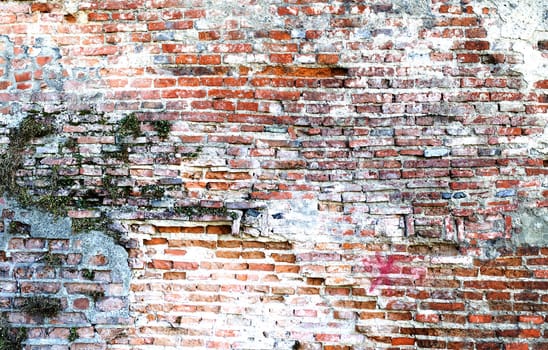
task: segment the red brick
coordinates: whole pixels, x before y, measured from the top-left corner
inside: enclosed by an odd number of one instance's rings
[[[477,24],[477,18],[475,17],[456,17],[451,20],[451,25],[454,26],[476,26]]]
[[[488,50],[490,47],[490,43],[487,41],[468,41],[464,43],[464,48],[467,50]]]
[[[44,12],[46,13],[51,11],[52,9],[52,5],[47,3],[35,3],[31,4],[31,11],[34,12]]]
[[[469,322],[474,323],[490,323],[492,320],[492,316],[488,315],[469,315],[468,318]]]
[[[173,266],[173,262],[168,260],[157,260],[155,259],[149,264],[151,268],[168,270],[172,268]]]

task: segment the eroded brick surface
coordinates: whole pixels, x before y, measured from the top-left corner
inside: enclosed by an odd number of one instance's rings
[[[0,148],[5,177],[1,185],[20,201],[1,199],[0,310],[14,327],[28,327],[27,349],[159,349],[213,348],[230,349],[545,349],[548,281],[547,36],[546,10],[539,1],[280,1],[68,1],[4,2],[0,4]],[[31,317],[20,309],[26,298],[35,295],[60,298],[62,310],[55,318]],[[31,118],[54,130],[21,142],[21,127]],[[25,200],[36,203],[24,210]]]

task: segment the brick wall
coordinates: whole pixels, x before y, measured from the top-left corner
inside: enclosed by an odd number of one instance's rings
[[[542,2],[502,0],[497,2],[474,0],[325,1],[277,0],[237,1],[2,1],[0,7],[0,187],[5,193],[0,202],[0,345],[26,332],[21,345],[28,349],[170,349],[203,348],[236,349],[464,349],[539,350],[548,348],[548,169],[548,26]],[[29,310],[35,300],[59,304],[55,316]]]

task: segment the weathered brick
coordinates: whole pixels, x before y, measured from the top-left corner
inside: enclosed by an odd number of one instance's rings
[[[160,347],[349,349],[399,347],[464,349],[543,348],[548,250],[532,234],[542,231],[541,212],[548,204],[548,192],[542,188],[547,164],[539,149],[545,127],[546,77],[528,63],[526,49],[546,51],[544,40],[506,37],[502,46],[497,35],[518,19],[535,21],[518,5],[505,23],[490,14],[508,11],[502,4],[477,9],[470,4],[434,3],[425,18],[423,6],[356,2],[347,4],[290,0],[283,5],[264,0],[242,7],[229,3],[188,3],[166,0],[128,2],[114,1],[81,4],[77,15],[53,3],[3,2],[0,23],[0,114],[10,117],[0,124],[0,142],[3,165],[19,147],[23,158],[14,175],[18,187],[27,188],[37,201],[43,196],[65,196],[74,231],[89,219],[98,219],[89,235],[67,232],[63,215],[50,227],[43,212],[38,220],[33,208],[10,210],[13,200],[0,199],[6,247],[0,254],[0,306],[12,323],[30,326],[31,347],[86,348],[137,348]],[[37,320],[18,312],[20,293],[67,294],[64,312],[37,328]],[[15,139],[20,121],[27,116],[52,120],[56,135],[32,137],[19,145]],[[103,220],[110,230],[121,231],[120,250],[104,242]],[[188,217],[176,208],[205,206],[221,210]],[[135,112],[136,130],[123,130],[120,119]],[[367,13],[382,17],[382,27],[364,28]],[[415,31],[417,17],[433,22]],[[81,338],[71,344],[67,341],[74,327]],[[519,28],[536,28],[534,23],[519,23]],[[61,266],[47,266],[59,256]],[[267,17],[256,15],[258,9],[266,9]]]

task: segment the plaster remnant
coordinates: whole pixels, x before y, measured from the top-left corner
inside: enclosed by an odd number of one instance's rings
[[[541,155],[545,157],[548,157],[548,125],[546,125],[543,134],[538,137],[533,139],[528,142],[530,156],[536,156]]]
[[[426,0],[399,0],[394,2],[394,7],[399,10],[403,12],[412,16],[423,17],[432,17],[432,12],[430,6],[430,1]]]
[[[217,1],[208,0],[204,4],[206,8],[210,9],[207,14],[207,19],[201,19],[196,22],[196,27],[200,29],[211,28],[209,29],[220,27],[231,20],[238,19],[242,21],[241,25],[246,27],[255,28],[265,28],[284,27],[283,19],[275,14],[275,8],[270,1],[252,1],[246,0],[242,1],[236,0],[224,0],[221,7]],[[246,13],[254,13],[254,16],[247,16]]]
[[[487,21],[484,25],[488,32],[487,38],[493,43],[493,48],[508,48],[520,53],[524,61],[520,64],[515,64],[512,68],[522,75],[530,90],[536,81],[546,79],[548,75],[548,60],[537,47],[537,41],[548,38],[548,13],[544,2],[535,0],[479,0],[471,4],[478,14],[485,6],[495,11],[497,16]],[[507,68],[502,64],[497,69],[502,71]]]
[[[14,212],[13,221],[19,221],[31,226],[30,237],[66,238],[71,237],[71,220],[67,217],[54,217],[52,214],[30,208],[23,208],[15,201],[4,197],[0,197],[0,212],[4,209],[8,208]]]
[[[502,23],[498,26],[485,26],[491,31],[495,30],[499,31],[502,37],[517,39],[531,39],[535,31],[540,30],[548,31],[548,16],[546,16],[547,9],[545,1],[531,0],[480,0],[471,4],[476,11],[482,11],[482,7],[486,6],[495,9],[499,18]]]
[[[443,157],[449,155],[450,151],[448,148],[429,148],[424,150],[424,157],[428,158],[437,157]]]
[[[516,227],[520,228],[521,232],[512,235],[513,243],[517,246],[530,245],[535,246],[540,246],[545,245],[548,240],[548,208],[537,208],[523,211],[522,213],[512,215]]]
[[[268,211],[260,208],[252,208],[245,211],[242,216],[241,223],[241,231],[245,234],[255,237],[264,236],[268,236],[269,219],[268,215]]]
[[[310,240],[310,234],[314,232],[319,232],[321,223],[317,200],[289,200],[285,201],[272,201],[268,203],[268,211],[269,215],[273,215],[278,219],[268,219],[270,233],[269,238],[275,239],[279,238],[283,240],[302,242]]]
[[[82,260],[85,265],[93,256],[102,255],[106,257],[110,268],[112,272],[113,282],[123,283],[125,291],[129,288],[130,276],[130,270],[127,262],[128,260],[128,255],[125,249],[116,243],[113,238],[106,235],[98,231],[90,231],[77,236],[75,237],[81,241]]]

